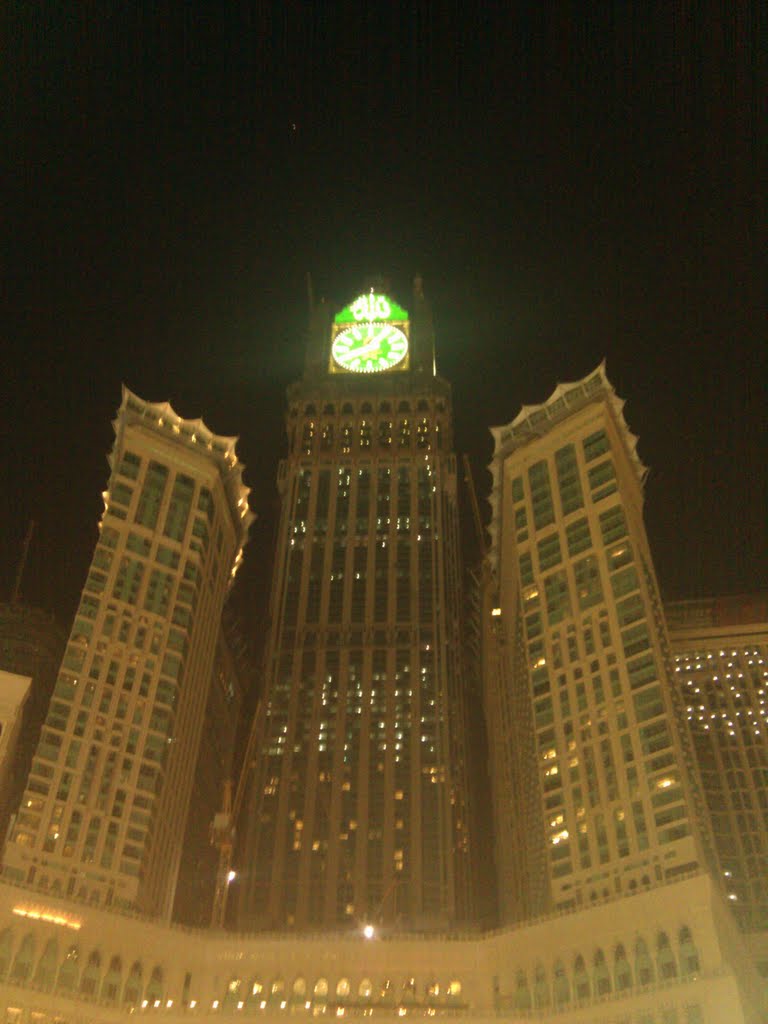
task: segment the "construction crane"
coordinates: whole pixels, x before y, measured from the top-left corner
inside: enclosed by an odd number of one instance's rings
[[[254,764],[254,753],[262,708],[261,702],[259,702],[247,743],[242,769],[233,797],[233,784],[231,778],[224,781],[221,810],[215,815],[210,830],[210,843],[219,849],[219,855],[211,917],[211,928],[223,928],[225,919],[229,889],[236,875],[232,868],[232,863],[237,822],[247,786],[250,771]]]
[[[480,559],[482,562],[484,556],[487,552],[487,544],[480,514],[478,502],[469,458],[467,454],[462,454],[462,462],[464,470],[464,478],[469,495],[480,554]]]

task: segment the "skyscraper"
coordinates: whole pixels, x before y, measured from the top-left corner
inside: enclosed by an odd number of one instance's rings
[[[642,516],[644,470],[616,395],[601,366],[581,382],[559,386],[543,405],[524,408],[509,425],[494,429],[491,565],[495,590],[487,620],[492,651],[486,671],[498,835],[497,851],[503,918],[508,919],[551,908],[571,908],[657,884],[715,864],[708,820],[679,695],[672,683],[666,628]]]
[[[372,288],[332,317],[325,302],[314,309],[303,377],[288,389],[288,453],[277,478],[282,504],[275,563],[258,751],[242,826],[240,923],[245,927],[338,927],[369,919],[422,928],[440,927],[467,914],[469,897],[468,848],[459,620],[460,568],[450,386],[435,373],[432,316],[417,278],[409,313],[380,288]]]
[[[747,596],[674,602],[665,606],[675,667],[673,678],[685,708],[712,822],[722,875],[732,909],[744,930],[768,930],[768,594]]]
[[[231,576],[238,565],[251,518],[233,438],[215,436],[201,420],[182,420],[168,404],[149,404],[125,389],[118,414],[99,536],[20,808],[4,854],[4,873],[35,888],[100,903],[136,908],[161,917],[170,914],[222,607]]]

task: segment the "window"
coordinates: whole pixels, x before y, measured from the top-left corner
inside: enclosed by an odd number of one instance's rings
[[[120,474],[134,480],[138,477],[139,469],[141,462],[140,457],[132,452],[125,451],[119,469]]]
[[[608,451],[608,440],[605,431],[602,429],[587,436],[583,441],[583,447],[586,462],[590,462],[604,453]]]
[[[161,616],[166,616],[168,610],[173,578],[171,574],[154,569],[151,573],[145,596],[144,609]]]
[[[580,609],[585,609],[599,603],[602,599],[602,590],[598,565],[596,556],[592,555],[578,561],[574,565],[575,582]]]
[[[152,460],[147,469],[144,484],[138,504],[135,519],[137,523],[151,529],[156,527],[159,512],[168,476],[168,468]]]
[[[637,654],[650,648],[650,639],[646,623],[642,622],[637,625],[623,631],[621,635],[625,656],[629,658]]]
[[[618,598],[622,596],[638,589],[639,585],[637,574],[634,567],[630,566],[625,569],[612,575],[611,580],[611,586],[613,591],[614,597]]]
[[[170,537],[172,541],[179,541],[183,540],[186,522],[189,517],[189,510],[195,494],[195,480],[179,472],[174,482],[165,522],[165,527],[163,531],[166,537]]]
[[[532,559],[530,553],[525,553],[520,556],[519,561],[521,580],[522,584],[525,586],[533,584],[534,580],[532,563]]]
[[[514,502],[522,501],[524,496],[522,477],[515,477],[512,482],[512,498]]]
[[[555,453],[555,462],[563,514],[566,515],[578,509],[583,507],[583,497],[574,444],[569,444]]]
[[[580,518],[576,522],[569,524],[566,528],[566,537],[569,556],[572,557],[591,547],[591,536],[588,521],[584,518]]]
[[[645,617],[645,608],[642,600],[639,594],[634,594],[630,597],[620,602],[615,606],[620,629],[640,619]]]
[[[610,545],[621,539],[627,535],[627,527],[625,515],[623,509],[620,505],[616,505],[600,514],[599,519],[603,541],[605,545]]]
[[[562,561],[559,534],[554,534],[538,542],[538,548],[539,566],[541,572],[558,564]]]
[[[121,561],[116,578],[113,593],[113,597],[131,604],[136,604],[139,590],[143,576],[144,568],[144,563],[136,559],[124,556]]]
[[[539,530],[554,522],[554,511],[547,463],[543,460],[530,467],[528,475],[531,492],[531,498],[535,528]]]
[[[546,578],[544,582],[548,618],[550,626],[559,622],[571,612],[569,590],[566,572],[562,570]]]
[[[612,461],[609,459],[596,466],[589,469],[588,474],[590,488],[592,492],[592,498],[594,502],[600,501],[617,490],[617,486],[614,467]]]

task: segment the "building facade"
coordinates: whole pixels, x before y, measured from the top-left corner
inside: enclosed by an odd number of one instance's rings
[[[567,913],[560,913],[489,933],[424,936],[363,932],[242,935],[180,928],[57,897],[36,898],[27,890],[0,882],[0,1014],[7,1024],[114,1024],[139,1018],[173,1024],[194,1020],[285,1020],[350,1017],[388,1020],[446,1018],[480,1022],[578,1024],[759,1024],[766,1019],[766,987],[751,965],[749,950],[718,887],[703,874]]]
[[[3,874],[43,892],[74,896],[97,903],[139,909],[163,918],[170,914],[224,597],[241,555],[251,517],[233,438],[216,437],[202,422],[181,419],[168,404],[147,404],[125,388],[117,418],[99,537],[23,797],[3,857]]]
[[[200,745],[191,798],[196,813],[188,815],[185,833],[173,914],[173,921],[193,927],[208,927],[212,921],[213,903],[219,865],[219,849],[212,843],[211,824],[223,807],[225,786],[233,786],[240,766],[234,762],[244,696],[253,683],[251,667],[238,626],[226,608],[217,642],[203,728],[205,742]]]
[[[288,390],[288,457],[280,466],[278,483],[282,504],[271,600],[271,619],[257,757],[242,832],[240,926],[294,928],[351,926],[362,919],[397,921],[401,927],[436,928],[467,916],[470,898],[460,634],[460,574],[455,457],[452,451],[451,388],[435,373],[432,316],[417,279],[410,314],[380,290],[371,289],[333,317],[324,303],[314,310],[303,378]]]
[[[665,608],[675,665],[673,679],[685,706],[710,815],[724,883],[734,913],[745,930],[768,932],[768,594],[670,603]]]
[[[494,429],[491,564],[486,675],[502,920],[516,919],[536,912],[585,906],[717,865],[682,702],[674,686],[664,617],[642,516],[644,471],[618,399],[601,366],[581,382],[559,386],[542,406],[524,407],[512,424]]]
[[[28,700],[31,687],[31,678],[0,670],[0,805],[7,806],[14,779],[14,765],[20,755],[19,744],[25,706]]]
[[[18,808],[29,773],[33,753],[37,746],[66,643],[67,634],[51,614],[42,609],[27,605],[18,600],[0,604],[0,670],[29,677],[31,681],[29,693],[24,705],[16,753],[11,766],[6,788],[0,796],[0,843],[5,841],[10,817]]]

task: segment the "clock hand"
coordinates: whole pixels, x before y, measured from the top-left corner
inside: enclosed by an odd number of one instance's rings
[[[362,357],[379,350],[381,346],[381,337],[379,336],[370,341],[365,345],[360,348],[354,348],[350,350],[350,355],[354,357]]]

